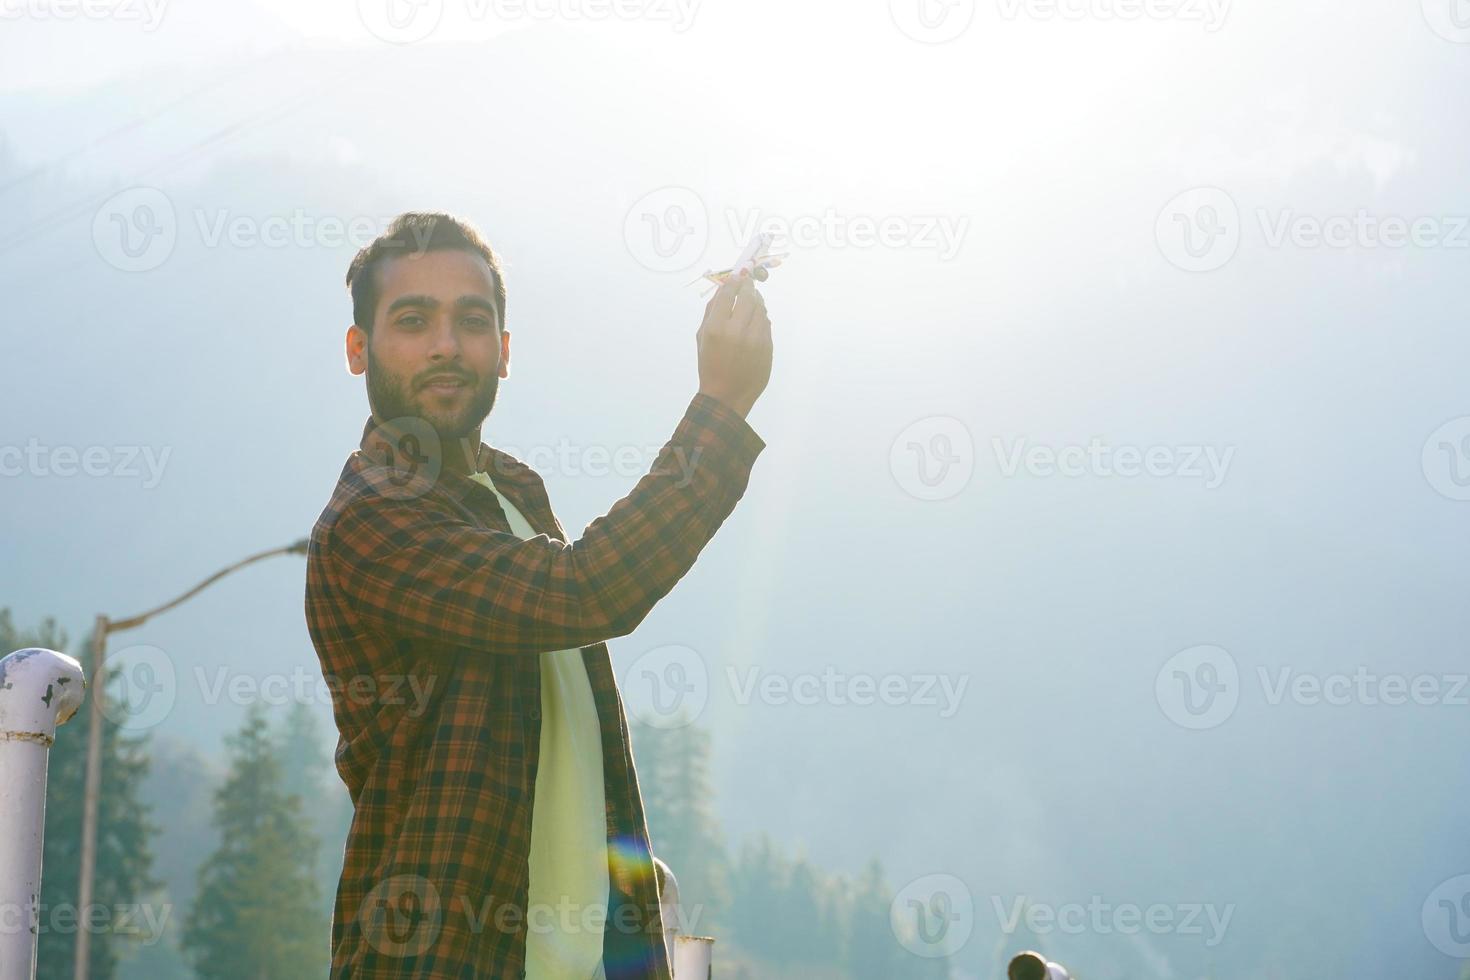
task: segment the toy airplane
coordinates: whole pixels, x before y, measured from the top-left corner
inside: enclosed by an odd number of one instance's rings
[[[768,278],[769,270],[780,265],[788,253],[771,254],[770,248],[774,240],[774,234],[757,232],[742,251],[734,265],[730,268],[722,270],[709,270],[688,285],[708,280],[718,286],[734,275],[738,275],[742,269],[749,271],[755,279],[762,281]],[[713,291],[713,287],[702,294],[707,295]]]

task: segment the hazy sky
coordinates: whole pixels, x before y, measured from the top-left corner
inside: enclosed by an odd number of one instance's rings
[[[156,604],[233,559],[306,535],[359,436],[368,408],[341,355],[350,310],[341,281],[354,250],[399,210],[445,208],[475,221],[508,262],[513,365],[484,437],[535,462],[571,535],[628,492],[643,470],[609,466],[614,450],[648,465],[694,392],[699,272],[728,261],[754,225],[783,232],[790,257],[765,288],[775,327],[775,373],[749,421],[768,443],[741,503],[693,570],[633,635],[610,643],[632,711],[657,704],[637,680],[676,664],[693,671],[698,722],[714,730],[720,818],[732,838],[765,829],[830,870],[854,870],[875,853],[907,897],[955,899],[957,962],[978,978],[1019,900],[1060,916],[1041,937],[1088,978],[1455,977],[1470,945],[1470,791],[1464,547],[1470,483],[1466,262],[1470,260],[1470,12],[1453,5],[1084,0],[829,2],[421,3],[95,3],[93,19],[33,0],[0,0],[0,337],[9,367],[0,415],[0,599],[24,626],[52,614],[79,637],[99,610],[121,617]],[[303,619],[298,558],[246,571],[112,647],[151,646],[176,686],[151,728],[216,749],[249,694],[317,670]],[[1129,904],[1168,924],[1128,930]]]

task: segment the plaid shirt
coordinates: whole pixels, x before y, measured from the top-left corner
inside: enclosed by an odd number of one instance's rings
[[[541,476],[515,457],[482,444],[478,463],[538,533],[525,541],[514,535],[492,491],[458,474],[442,474],[434,431],[417,419],[369,422],[309,540],[305,601],[308,627],[332,696],[339,739],[334,761],[355,805],[333,912],[331,976],[335,979],[523,977],[531,815],[540,743],[540,652],[580,647],[601,725],[611,884],[603,947],[607,977],[669,978],[651,850],[622,704],[604,640],[630,634],[685,573],[745,492],[753,462],[765,445],[740,415],[709,395],[696,394],[650,470],[629,493],[571,543],[552,511]]]

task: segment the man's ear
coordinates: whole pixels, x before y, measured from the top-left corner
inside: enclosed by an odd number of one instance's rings
[[[502,330],[501,351],[499,377],[503,379],[509,377],[510,347],[510,332],[507,330]]]
[[[367,333],[354,323],[346,330],[345,347],[348,371],[353,375],[363,375],[367,368],[367,346],[369,339]]]

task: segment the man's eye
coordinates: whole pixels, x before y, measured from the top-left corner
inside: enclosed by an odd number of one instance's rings
[[[423,317],[416,314],[410,314],[403,317],[399,318],[398,322],[400,326],[409,327],[415,327],[420,326],[424,322]]]
[[[490,321],[482,317],[470,317],[461,322],[474,329],[480,330],[487,329],[490,325]]]

